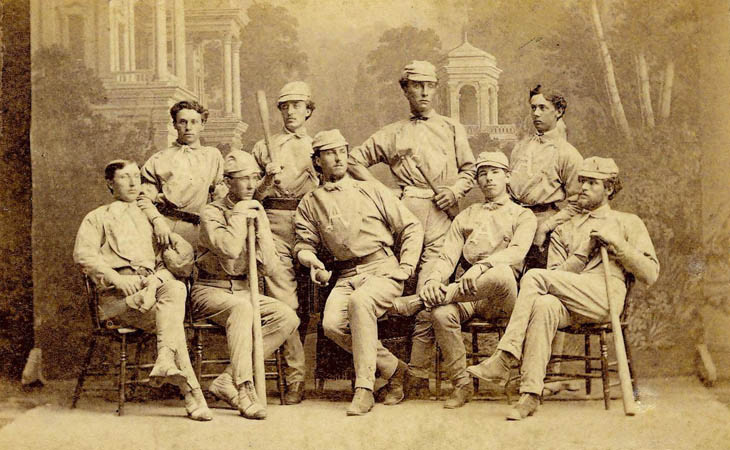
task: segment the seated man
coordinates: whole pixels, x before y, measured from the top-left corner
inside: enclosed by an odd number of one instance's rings
[[[398,404],[404,397],[403,382],[408,367],[386,349],[378,340],[377,319],[387,312],[395,298],[402,294],[404,281],[412,275],[419,258],[423,242],[423,228],[413,214],[382,184],[369,181],[357,181],[346,177],[349,145],[337,129],[318,133],[313,142],[313,159],[315,168],[321,172],[323,185],[304,196],[298,207],[295,221],[297,237],[294,252],[301,264],[309,268],[313,280],[319,280],[318,271],[326,268],[316,253],[321,244],[335,257],[334,269],[338,272],[337,281],[326,302],[322,323],[325,334],[342,348],[353,353],[356,377],[354,398],[347,411],[347,415],[364,415],[372,409],[374,402],[373,391],[376,367],[382,378],[387,380],[385,404]],[[392,248],[396,240],[401,243],[400,260],[394,256]]]
[[[428,309],[417,314],[409,371],[421,382],[409,382],[409,390],[419,385],[428,386],[428,373],[432,360],[434,334],[443,353],[445,369],[455,389],[443,407],[451,409],[463,406],[474,395],[473,386],[466,371],[466,353],[461,332],[461,323],[476,315],[485,319],[509,316],[517,296],[517,277],[522,269],[524,259],[530,247],[537,225],[536,218],[531,211],[512,202],[506,191],[510,176],[507,156],[500,152],[482,152],[477,161],[477,182],[485,197],[485,203],[472,205],[457,215],[450,226],[440,258],[430,273],[424,274],[426,282],[419,295]],[[446,285],[462,256],[469,266],[458,282]]]
[[[635,215],[612,210],[608,202],[617,194],[621,187],[618,177],[618,168],[612,159],[592,157],[585,160],[579,173],[581,188],[577,201],[582,211],[553,231],[549,248],[548,269],[531,269],[521,280],[520,291],[507,328],[493,356],[478,365],[467,368],[468,373],[487,381],[506,382],[511,367],[522,361],[521,399],[508,413],[509,420],[520,420],[536,412],[551,351],[552,341],[558,329],[568,326],[575,321],[606,322],[610,320],[604,270],[600,255],[600,246],[606,246],[609,253],[610,288],[613,296],[621,301],[618,307],[622,308],[626,293],[626,274],[631,273],[637,279],[652,285],[658,277],[659,265],[651,239],[642,220]]]
[[[226,197],[212,202],[202,208],[196,278],[191,292],[193,313],[196,319],[208,319],[225,327],[231,362],[224,372],[214,380],[208,389],[212,394],[238,409],[242,416],[249,419],[264,419],[266,415],[265,405],[259,405],[253,382],[252,356],[253,348],[252,336],[253,316],[248,279],[247,218],[254,217],[257,222],[256,241],[261,270],[264,274],[281,269],[267,217],[259,202],[252,199],[261,174],[253,156],[236,149],[227,155],[224,162],[224,179],[229,189]],[[294,310],[281,301],[261,294],[259,298],[262,323],[263,349],[265,355],[271,355],[296,330],[299,320]]]
[[[111,320],[119,325],[157,332],[157,358],[150,375],[151,383],[159,385],[165,382],[179,385],[185,397],[185,406],[189,417],[194,420],[211,420],[212,416],[207,406],[189,358],[184,328],[186,289],[162,264],[161,253],[155,251],[152,226],[136,203],[141,184],[139,167],[134,161],[116,160],[109,163],[104,170],[107,184],[115,200],[110,204],[97,208],[85,217],[78,231],[73,254],[74,260],[94,283],[99,294],[99,316],[102,321]]]

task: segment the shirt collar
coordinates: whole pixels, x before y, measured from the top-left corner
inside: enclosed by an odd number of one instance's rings
[[[127,202],[119,200],[116,200],[109,204],[107,211],[117,217],[125,213],[134,202]]]
[[[434,109],[430,109],[430,110],[423,114],[418,114],[420,115],[413,114],[410,116],[410,120],[413,121],[417,121],[421,120],[426,121],[434,117],[436,113],[435,113]]]
[[[353,186],[352,179],[346,176],[344,178],[336,182],[325,182],[322,186],[327,192],[338,191],[343,191]]]
[[[485,201],[482,206],[482,208],[492,211],[504,205],[508,201],[509,197],[506,193],[496,199],[489,201]]]
[[[557,127],[543,133],[539,133],[539,132],[535,134],[535,138],[541,143],[554,143],[565,139],[562,136]]]
[[[191,144],[183,144],[177,141],[174,142],[173,145],[183,150],[183,151],[189,149],[198,149],[202,147],[202,146],[199,140]]]
[[[283,127],[283,131],[285,135],[294,136],[300,139],[308,136],[307,131],[305,127],[300,127],[297,131],[293,132],[289,130],[285,127]]]
[[[584,210],[588,217],[597,218],[599,219],[606,218],[611,210],[610,205],[606,204],[599,207],[592,211]]]

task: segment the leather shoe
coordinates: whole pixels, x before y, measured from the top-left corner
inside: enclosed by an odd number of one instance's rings
[[[287,391],[284,398],[284,405],[292,405],[301,403],[304,397],[304,382],[294,382],[287,386]]]
[[[175,362],[175,352],[167,346],[160,348],[154,365],[149,376],[149,384],[153,387],[159,387],[166,383],[172,384],[180,387],[184,391],[187,385],[187,380],[186,378]]]
[[[397,404],[404,400],[405,396],[404,387],[404,383],[408,370],[408,366],[403,362],[399,360],[398,365],[395,371],[388,381],[385,387],[386,393],[383,404],[388,406]]]
[[[423,300],[416,294],[413,295],[400,297],[395,298],[389,311],[389,313],[400,316],[409,317],[414,315],[424,308]]]
[[[539,403],[539,398],[536,394],[530,393],[523,393],[521,396],[516,406],[511,409],[506,416],[507,420],[521,420],[534,414],[538,407]]]
[[[239,403],[238,408],[240,415],[248,419],[259,420],[265,419],[267,415],[265,407],[258,402],[258,398],[252,381],[246,381],[239,387],[238,396]]]
[[[473,386],[471,382],[464,385],[455,387],[449,398],[448,398],[444,404],[444,408],[449,409],[454,409],[462,407],[472,399],[474,394],[474,390]]]
[[[510,371],[516,360],[510,353],[498,349],[494,354],[480,364],[467,367],[466,372],[475,377],[491,383],[496,383],[501,385],[505,385],[509,378]]]
[[[211,394],[218,399],[226,402],[235,409],[238,409],[239,401],[238,396],[238,392],[229,373],[223,372],[211,383],[208,389]]]
[[[346,412],[348,416],[359,416],[367,413],[374,407],[374,398],[372,390],[365,388],[357,387],[355,391],[352,401]]]
[[[212,414],[208,407],[203,394],[201,388],[197,388],[190,390],[184,394],[185,408],[189,418],[196,421],[209,421],[213,419]]]

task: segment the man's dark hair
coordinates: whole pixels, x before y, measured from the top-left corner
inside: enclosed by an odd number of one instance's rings
[[[603,184],[605,188],[613,188],[613,192],[609,196],[609,200],[612,200],[622,189],[622,184],[618,176],[604,180],[603,179]]]
[[[545,97],[545,99],[552,103],[554,107],[559,114],[559,118],[563,116],[567,107],[567,103],[564,97],[560,94],[556,92],[544,88],[539,83],[535,88],[531,89],[529,93],[529,97],[528,101],[532,99],[532,97],[541,94]]]
[[[179,102],[172,106],[170,110],[170,114],[174,125],[177,117],[178,112],[184,109],[189,109],[193,110],[197,112],[201,115],[202,122],[206,124],[209,114],[207,109],[196,101],[191,101],[185,100]]]
[[[403,77],[399,79],[399,84],[402,90],[405,90],[407,86],[409,79],[407,78],[403,78]],[[434,82],[438,87],[438,80]]]
[[[316,157],[320,155],[321,149],[319,148],[314,148],[311,156],[312,162],[313,167],[317,173],[322,174],[322,170],[320,166],[316,163]],[[349,154],[350,147],[348,144],[347,146],[348,156]]]
[[[316,108],[316,107],[315,103],[311,100],[307,100],[305,101],[305,105],[309,110],[310,108],[310,114],[309,116],[305,118],[305,121],[310,119],[312,115],[312,114]],[[281,104],[285,102],[281,102],[277,104],[277,108],[281,111]]]
[[[138,165],[136,161],[130,160],[119,159],[111,161],[107,164],[104,170],[105,180],[111,182],[114,178],[117,171],[129,165]],[[110,192],[114,193],[110,186],[109,188]]]

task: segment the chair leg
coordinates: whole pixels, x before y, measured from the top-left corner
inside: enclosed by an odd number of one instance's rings
[[[476,329],[472,328],[471,332],[472,342],[472,365],[476,365],[479,364],[479,359],[478,355],[479,351],[478,338],[478,333]],[[479,388],[479,379],[474,376],[473,381],[474,392],[478,392]]]
[[[435,359],[434,363],[435,371],[435,390],[436,398],[439,399],[441,398],[441,384],[442,380],[441,373],[441,350],[437,343],[435,346]]]
[[[602,330],[600,335],[601,369],[603,388],[604,407],[607,411],[610,406],[610,389],[609,372],[608,355],[607,334],[605,330]]]
[[[591,335],[587,333],[584,335],[584,339],[585,363],[585,371],[586,375],[592,375],[592,364],[590,359],[591,355]],[[591,378],[587,377],[585,380],[585,387],[586,395],[590,397],[591,391]]]
[[[277,348],[275,352],[275,356],[277,371],[277,386],[281,405],[285,405],[285,396],[286,386],[284,380],[284,372],[283,368],[282,359],[281,349]]]
[[[627,333],[627,327],[622,324],[622,331],[624,338],[625,350],[627,357],[628,364],[630,376],[635,401],[639,401],[640,397],[638,385],[635,375],[634,367],[630,349],[629,341]]]
[[[122,334],[121,338],[120,349],[120,357],[119,380],[118,415],[122,416],[124,413],[125,396],[126,382],[127,356],[127,346],[126,335]]]
[[[81,372],[80,372],[74,392],[71,405],[71,409],[75,408],[78,401],[82,392],[83,387],[88,369],[90,365],[91,361],[96,345],[96,336],[92,334],[90,343],[86,354]]]
[[[202,373],[203,351],[203,341],[202,330],[198,329],[194,329],[193,337],[194,345],[194,368],[196,376],[198,380],[202,380]]]
[[[134,367],[134,371],[131,380],[135,381],[139,380],[141,356],[145,349],[147,341],[145,340],[140,340],[136,345],[136,349]],[[130,390],[129,397],[133,397],[136,391],[136,384],[130,384]]]

